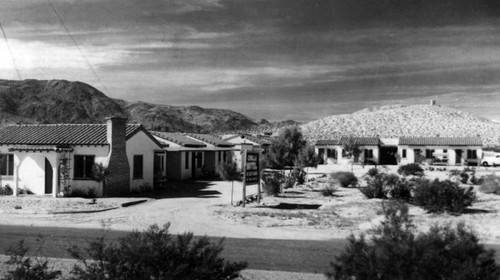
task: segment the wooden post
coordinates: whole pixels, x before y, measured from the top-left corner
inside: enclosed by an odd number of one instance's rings
[[[257,162],[258,169],[257,170],[258,174],[257,191],[257,203],[259,203],[260,205],[261,189],[261,182],[260,177],[261,172],[260,159],[260,153]]]
[[[245,207],[246,201],[246,174],[247,156],[247,150],[244,150],[243,153],[243,177],[242,186],[243,190],[242,193],[243,193],[242,198],[242,206]]]

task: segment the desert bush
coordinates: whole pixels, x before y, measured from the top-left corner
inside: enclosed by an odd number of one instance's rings
[[[367,172],[367,176],[372,177],[374,177],[379,174],[379,169],[377,167],[374,167],[370,168]]]
[[[321,189],[321,194],[326,197],[335,196],[335,194],[338,190],[338,188],[334,186],[325,186],[325,187]]]
[[[336,256],[331,264],[332,270],[325,274],[331,279],[356,280],[386,279],[390,280],[397,279],[484,279],[491,280],[500,278],[500,268],[495,261],[495,251],[485,249],[484,245],[480,244],[476,236],[461,223],[455,227],[434,225],[428,232],[417,234],[408,213],[408,207],[402,203],[391,203],[384,207],[385,221],[371,230],[372,236],[370,241],[366,240],[364,234],[357,238],[352,234],[348,239],[348,243],[340,254]]]
[[[469,174],[465,173],[467,172],[461,172],[459,176],[461,177],[460,182],[463,184],[467,184],[469,179]]]
[[[471,187],[467,188],[461,188],[458,184],[448,180],[440,181],[437,179],[433,181],[425,180],[420,180],[415,187],[413,199],[415,204],[422,207],[429,212],[434,213],[448,212],[461,213],[475,202],[476,196]]]
[[[383,176],[376,176],[376,177],[369,181],[366,187],[362,187],[358,188],[365,196],[366,197],[370,199],[375,198],[379,198],[386,199],[387,197],[386,195],[386,191],[384,187],[385,185]]]
[[[68,191],[64,193],[67,193],[63,196],[68,197],[72,197],[91,198],[96,198],[97,196],[94,188],[90,188],[86,190],[80,189],[71,189]]]
[[[268,172],[263,174],[262,178],[263,184],[262,183],[263,191],[268,195],[278,195],[282,190],[282,184],[284,183],[285,179],[284,175],[282,173],[278,172]]]
[[[283,188],[285,189],[292,188],[295,184],[296,180],[293,174],[289,174],[289,175],[284,177]]]
[[[403,165],[398,168],[397,172],[399,175],[406,176],[414,175],[415,176],[419,176],[423,175],[424,171],[420,165],[416,163],[411,163],[409,164]]]
[[[294,179],[294,184],[295,182],[298,184],[304,184],[306,180],[306,173],[303,169],[299,168],[294,168],[291,174],[295,180]]]
[[[157,279],[183,279],[187,280],[204,279],[234,279],[238,277],[241,270],[246,268],[247,264],[242,262],[227,262],[220,255],[223,249],[222,242],[212,243],[206,236],[195,240],[192,233],[186,233],[173,237],[169,232],[169,223],[160,228],[156,224],[143,232],[135,231],[119,239],[118,243],[109,244],[105,242],[105,235],[101,236],[97,240],[90,243],[87,249],[83,251],[74,245],[69,251],[73,257],[80,262],[73,267],[71,273],[74,279],[85,280],[124,279],[146,280]]]
[[[12,195],[13,193],[13,191],[9,184],[6,185],[2,187],[0,185],[0,195]]]
[[[330,175],[331,178],[337,181],[340,185],[341,186],[346,188],[349,187],[356,187],[358,183],[358,179],[352,172],[348,172],[340,171],[339,172],[335,172]]]
[[[480,186],[478,190],[484,193],[491,193],[495,194],[500,195],[500,177],[493,174],[489,174],[491,175],[484,176]]]
[[[18,191],[19,194],[33,195],[34,193],[28,188],[19,188]]]
[[[22,239],[14,246],[9,247],[6,251],[9,258],[5,263],[9,268],[3,280],[47,280],[58,279],[61,275],[61,271],[53,269],[53,266],[49,265],[48,259],[41,254],[42,245],[37,249],[35,256],[26,256],[29,249],[24,246],[24,242]],[[40,243],[38,244],[43,244],[40,238],[36,240]]]
[[[389,191],[390,198],[402,200],[406,202],[411,202],[412,200],[412,193],[411,195],[412,187],[412,182],[402,179],[401,178]]]

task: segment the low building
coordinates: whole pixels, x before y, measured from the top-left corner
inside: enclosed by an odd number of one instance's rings
[[[107,119],[107,124],[59,124],[37,125],[14,125],[0,129],[0,186],[10,185],[16,195],[20,188],[29,190],[36,194],[51,194],[55,197],[66,188],[86,190],[93,188],[98,196],[110,196],[126,194],[135,189],[148,185],[152,187],[154,182],[154,163],[155,151],[161,150],[161,144],[140,124],[127,124],[124,118],[113,117]],[[95,180],[94,171],[96,164],[102,164],[106,169],[108,173],[105,186]]]
[[[235,145],[235,151],[233,154],[233,159],[242,169],[242,151],[244,150],[257,151],[261,153],[267,151],[271,143],[269,140],[250,135],[244,134],[233,134],[231,135],[226,135],[222,137],[224,141],[231,143]]]
[[[198,141],[200,141],[207,146],[203,149],[203,161],[202,172],[205,177],[213,177],[218,174],[218,168],[221,163],[226,161],[226,160],[235,150],[235,145],[224,140],[214,135],[206,134],[187,133],[186,136]]]
[[[320,156],[324,164],[348,164],[350,159],[347,157],[344,145],[349,138],[343,137],[337,140],[318,140],[315,145],[316,154]],[[375,164],[379,164],[380,150],[380,140],[376,137],[355,137],[351,139],[359,146],[360,152],[359,157],[355,158],[353,162],[362,162]]]
[[[430,164],[457,165],[479,165],[482,157],[482,140],[478,137],[402,137],[399,139],[398,154],[401,160],[400,164],[427,162]]]

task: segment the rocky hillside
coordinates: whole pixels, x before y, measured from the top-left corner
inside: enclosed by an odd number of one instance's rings
[[[500,124],[467,112],[437,105],[413,105],[407,106],[401,105],[399,106],[389,106],[367,109],[350,114],[332,116],[308,123],[301,126],[303,132],[307,139],[314,141],[321,139],[336,139],[341,136],[351,135],[356,136],[376,136],[385,137],[416,136],[429,137],[439,135],[445,137],[452,137],[481,136],[484,145],[498,145],[500,141]]]
[[[148,128],[164,131],[195,132],[218,132],[241,129],[252,129],[259,126],[249,118],[241,114],[229,110],[215,109],[206,109],[194,106],[175,106],[151,104],[142,102],[130,102],[112,99],[93,87],[80,82],[72,82],[61,80],[51,80],[47,81],[31,80],[16,81],[0,80],[0,124],[17,123],[103,123],[106,116],[122,116],[127,117],[133,122],[142,123]]]

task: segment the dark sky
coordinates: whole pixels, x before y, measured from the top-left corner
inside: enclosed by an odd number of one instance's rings
[[[476,0],[319,0],[31,0],[3,0],[0,4],[0,20],[8,41],[0,40],[0,78],[9,79],[29,78],[78,80],[91,84],[113,98],[160,103],[234,109],[256,119],[265,118],[273,120],[293,119],[303,121],[311,120],[334,114],[348,113],[370,106],[401,103],[428,103],[428,99],[436,99],[441,104],[477,113],[486,117],[500,120],[500,9],[496,1]]]

